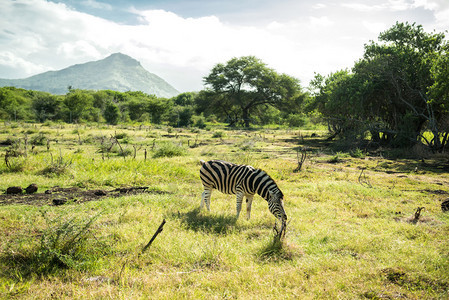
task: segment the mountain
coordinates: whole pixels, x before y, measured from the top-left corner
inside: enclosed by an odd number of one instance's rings
[[[36,75],[23,79],[0,79],[0,87],[7,86],[12,86],[32,90],[44,91],[56,94],[67,94],[69,86],[77,89],[100,90],[104,90],[108,89],[122,92],[127,91],[141,91],[148,94],[153,94],[159,97],[170,97],[180,94],[177,90],[157,75],[149,72],[143,68],[139,61],[121,53],[115,53],[101,60],[89,62],[82,64],[77,64],[58,71],[50,71]]]

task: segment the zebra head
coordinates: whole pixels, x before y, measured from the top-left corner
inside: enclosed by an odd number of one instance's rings
[[[268,202],[270,212],[278,219],[282,221],[284,224],[287,220],[287,216],[284,209],[283,200],[284,197],[282,192],[280,190],[272,191],[270,189],[269,193],[269,197]]]

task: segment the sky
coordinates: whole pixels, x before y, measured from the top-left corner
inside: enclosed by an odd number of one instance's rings
[[[217,63],[226,63],[230,58],[252,55],[260,59],[271,68],[299,79],[303,87],[307,86],[316,73],[327,75],[342,69],[350,69],[363,55],[364,45],[398,22],[408,22],[422,25],[427,32],[444,32],[449,30],[449,0],[277,0],[185,0],[115,0],[111,1],[83,0],[46,1],[42,0],[0,0],[0,78],[13,79],[24,78],[51,70],[59,70],[72,65],[105,58],[113,53],[121,52],[139,61],[145,69],[161,77],[181,92],[198,91],[204,88],[203,79]]]

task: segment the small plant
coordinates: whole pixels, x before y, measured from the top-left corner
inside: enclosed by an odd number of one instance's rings
[[[125,148],[123,149],[118,152],[118,156],[127,157],[132,155],[133,154],[133,150],[129,148]]]
[[[100,214],[91,217],[86,220],[84,217],[72,217],[68,219],[59,217],[50,220],[45,211],[42,214],[48,226],[43,232],[41,237],[39,250],[36,255],[37,262],[39,262],[39,268],[41,272],[49,272],[56,268],[68,268],[81,269],[85,265],[85,261],[88,260],[88,252],[92,250],[90,245],[93,235],[89,230],[93,224],[98,218]]]
[[[212,136],[212,138],[223,138],[225,135],[226,134],[222,131],[215,131]]]
[[[357,148],[355,149],[350,151],[350,153],[351,157],[358,158],[365,158],[365,154],[361,149]]]
[[[47,144],[47,138],[44,134],[40,133],[39,134],[32,137],[30,142],[31,142],[32,145],[38,146],[42,146]]]
[[[69,168],[72,164],[72,160],[64,160],[60,152],[60,157],[55,160],[54,161],[52,154],[51,157],[51,164],[42,170],[42,174],[46,176],[59,176],[64,174],[67,173]]]
[[[186,149],[182,147],[169,142],[166,142],[159,145],[158,146],[155,151],[153,155],[153,158],[166,157],[170,157],[181,156],[186,155]]]
[[[337,153],[327,161],[330,163],[337,163],[341,162],[341,159],[343,155],[341,152],[337,152]]]
[[[252,140],[247,140],[249,141],[244,141],[240,146],[240,148],[242,151],[246,151],[253,150],[255,146],[255,142]]]
[[[12,156],[9,155],[9,151],[7,151],[7,153],[5,155],[5,164],[9,172],[20,172],[24,171],[26,164],[26,158],[22,157]]]

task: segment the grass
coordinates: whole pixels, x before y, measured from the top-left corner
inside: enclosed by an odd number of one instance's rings
[[[388,298],[445,299],[449,292],[449,263],[448,248],[449,214],[442,212],[438,204],[447,197],[449,174],[436,166],[444,166],[447,156],[425,158],[426,162],[410,159],[389,159],[356,150],[350,153],[334,153],[323,147],[324,134],[320,132],[318,137],[311,137],[311,132],[269,128],[249,131],[214,128],[213,132],[227,132],[219,140],[206,130],[167,129],[127,125],[111,126],[56,124],[37,125],[31,124],[1,124],[0,129],[0,142],[9,138],[22,138],[27,131],[37,135],[44,129],[46,137],[57,141],[47,150],[46,144],[37,146],[26,157],[20,156],[21,169],[12,170],[0,162],[0,190],[5,191],[8,186],[26,186],[36,182],[40,192],[54,186],[112,189],[123,186],[148,186],[151,192],[81,203],[71,202],[62,206],[0,205],[0,298],[57,298],[61,299],[86,298],[142,298],[165,299],[179,298],[336,299],[377,299]],[[246,163],[265,170],[273,177],[285,194],[285,208],[289,218],[286,237],[281,242],[273,239],[274,218],[269,212],[265,201],[256,195],[250,221],[235,218],[235,196],[213,192],[210,213],[199,210],[202,189],[199,179],[200,159],[223,159],[239,163]],[[129,147],[138,146],[136,158],[120,156],[119,151],[103,155],[96,143],[78,143],[92,137],[113,136],[116,132],[129,140]],[[297,146],[308,147],[308,157],[299,173],[293,172],[297,166],[296,151]],[[164,218],[167,222],[149,249],[139,255]],[[66,171],[49,176],[42,173],[45,167],[59,164]],[[182,149],[182,155],[155,155],[162,147]],[[425,208],[418,223],[410,222],[418,206]],[[197,142],[195,147],[188,147],[188,140]],[[364,177],[359,181],[362,168]]]

